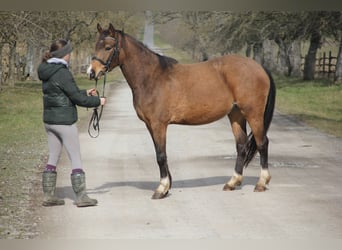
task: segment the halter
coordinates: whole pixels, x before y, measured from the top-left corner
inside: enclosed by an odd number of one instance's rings
[[[106,76],[109,71],[109,68],[112,62],[115,58],[119,58],[119,53],[118,40],[118,36],[115,38],[109,36],[105,38],[107,38],[114,39],[112,40],[116,41],[115,46],[113,52],[108,58],[106,62],[105,62],[101,59],[95,56],[92,57],[92,60],[96,60],[102,64],[105,68],[106,71],[105,71],[104,75],[102,96],[100,97],[105,97],[105,92]],[[97,107],[93,109],[93,113],[89,122],[88,129],[88,133],[92,138],[96,138],[98,137],[100,132],[100,128],[99,123],[102,116],[103,109],[103,105],[101,105],[100,112],[99,114],[98,109],[98,107]],[[98,80],[96,78],[95,80],[95,89],[97,89],[97,84]],[[91,131],[91,126],[96,133],[97,134],[92,134]],[[99,95],[98,90],[97,93]]]
[[[120,50],[118,46],[118,34],[115,38],[109,36],[104,39],[109,38],[115,41],[116,41],[115,44],[114,49],[112,53],[108,58],[106,62],[105,62],[101,59],[95,56],[92,57],[92,60],[95,60],[101,63],[105,68],[105,73],[109,72],[109,68],[113,60],[113,59],[118,58],[119,60],[119,54]]]

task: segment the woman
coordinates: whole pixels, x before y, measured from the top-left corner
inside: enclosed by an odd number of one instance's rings
[[[71,180],[72,186],[76,196],[76,200],[75,204],[79,207],[89,206],[93,206],[97,204],[97,200],[89,198],[86,193],[85,176],[82,166],[78,134],[78,130],[76,124],[78,118],[76,105],[86,107],[95,107],[105,104],[105,98],[99,98],[96,94],[96,89],[80,90],[76,84],[72,75],[68,68],[72,48],[70,42],[61,39],[52,43],[49,51],[45,53],[41,64],[39,65],[38,72],[39,79],[42,80],[43,102],[44,110],[43,115],[43,119],[48,139],[49,158],[42,177],[42,183],[44,195],[43,206],[47,206],[64,205],[64,200],[56,197],[55,192],[57,175],[56,168],[61,152],[63,146],[65,147],[72,165]]]

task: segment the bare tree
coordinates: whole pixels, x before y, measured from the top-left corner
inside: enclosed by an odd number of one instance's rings
[[[137,31],[139,22],[134,19],[136,15],[132,12],[119,11],[115,12],[110,11],[106,12],[86,11],[0,11],[0,62],[6,62],[6,65],[0,64],[0,85],[5,81],[9,84],[13,85],[17,79],[25,78],[25,76],[30,76],[33,80],[37,79],[36,74],[37,67],[41,60],[42,53],[46,50],[53,40],[61,38],[71,40],[74,48],[75,56],[72,64],[77,65],[74,68],[76,72],[80,71],[80,65],[85,62],[84,58],[88,58],[92,52],[96,34],[96,26],[97,22],[112,22],[120,28],[127,28],[128,31]]]
[[[7,60],[3,60],[3,58],[4,54],[2,50],[0,61],[2,65],[2,61],[7,61],[7,65],[6,65],[8,69],[7,72],[3,72],[3,67],[1,67],[2,74],[6,74],[6,77],[1,77],[1,80],[8,83],[10,86],[14,85],[15,81],[14,71],[15,55],[18,34],[17,32],[17,28],[20,24],[20,21],[14,19],[10,14],[11,13],[4,12],[0,12],[0,17],[1,25],[2,27],[0,31],[1,49],[6,45],[8,45],[9,50],[7,56]]]
[[[339,17],[336,18],[337,22],[336,27],[338,28],[333,30],[335,32],[336,32],[334,36],[335,36],[337,41],[339,41],[339,48],[337,58],[336,68],[335,75],[335,79],[333,79],[337,82],[342,82],[342,12],[339,12]]]
[[[334,80],[337,82],[342,82],[342,36],[341,34],[341,39],[339,45],[339,51],[338,53],[336,67],[335,76]]]
[[[310,44],[306,57],[305,55],[304,74],[304,80],[313,80],[315,77],[315,65],[317,50],[321,47],[322,37],[333,37],[336,39],[340,39],[337,34],[341,33],[342,28],[341,21],[341,12],[333,11],[315,11],[306,13],[305,31],[306,36],[310,38]]]

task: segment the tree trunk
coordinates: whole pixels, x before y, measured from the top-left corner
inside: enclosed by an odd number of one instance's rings
[[[305,55],[304,74],[303,80],[313,80],[315,77],[316,59],[316,55],[317,51],[320,46],[321,36],[318,31],[314,31],[311,35],[310,44],[308,52],[306,56]]]
[[[342,82],[342,34],[341,36],[339,48],[339,51],[337,57],[336,69],[335,74],[335,82],[339,83]]]
[[[246,50],[245,55],[246,53],[246,57],[250,57],[251,55],[251,44],[249,43],[247,43]]]
[[[26,78],[29,77],[31,78],[33,72],[34,62],[34,47],[32,43],[28,41],[27,43],[27,47],[26,64],[25,73],[26,71]]]
[[[255,43],[253,46],[253,59],[262,65],[263,65],[263,47],[262,43]]]
[[[271,71],[275,71],[276,67],[276,62],[275,58],[276,58],[274,46],[274,42],[271,40],[265,40],[263,43],[263,58],[264,66]]]
[[[0,43],[0,89],[1,91],[1,87],[3,83],[3,70],[2,63],[3,59],[2,57],[3,53],[2,53],[4,45],[5,44]]]
[[[294,40],[296,41],[293,41],[289,49],[289,60],[291,67],[291,73],[289,70],[289,76],[297,76],[297,77],[301,76],[301,52],[300,41],[298,40]]]
[[[278,49],[277,66],[276,71],[280,74],[286,76],[288,76],[289,70],[288,63],[287,46],[284,40],[277,38],[279,39],[275,39],[276,44],[277,43],[279,50]]]
[[[14,42],[10,44],[9,61],[8,78],[8,82],[9,86],[14,86],[15,84],[15,78],[16,80],[15,73],[15,64],[16,46],[16,41],[12,41]]]

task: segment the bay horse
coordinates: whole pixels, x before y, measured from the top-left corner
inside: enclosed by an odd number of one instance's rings
[[[92,59],[90,67],[90,78],[97,80],[104,74],[119,66],[132,92],[134,107],[138,117],[145,123],[154,143],[156,158],[160,171],[160,182],[151,199],[158,199],[166,197],[172,185],[172,179],[167,161],[166,144],[166,132],[169,124],[200,125],[213,122],[227,115],[231,124],[236,143],[237,156],[234,173],[228,182],[224,185],[223,190],[233,190],[242,183],[244,167],[248,165],[258,151],[260,155],[261,174],[254,190],[258,192],[265,191],[271,178],[268,168],[268,147],[269,141],[266,135],[272,119],[275,103],[275,85],[270,72],[250,58],[234,55],[227,55],[202,62],[189,64],[178,63],[175,59],[155,53],[138,40],[120,30],[116,30],[111,23],[108,29],[103,29],[100,24],[97,24],[98,38],[95,48],[95,55]],[[246,121],[251,131],[247,136]]]

